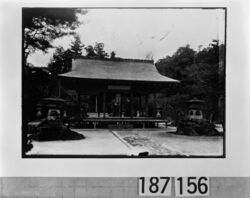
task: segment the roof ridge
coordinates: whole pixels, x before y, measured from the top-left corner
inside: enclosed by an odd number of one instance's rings
[[[154,60],[138,59],[126,58],[116,57],[111,59],[107,58],[101,59],[97,57],[92,57],[82,56],[78,56],[80,57],[76,57],[72,59],[86,59],[93,60],[106,61],[110,61],[117,62],[115,61],[122,62],[135,62],[148,63],[152,63],[153,65],[154,61]]]

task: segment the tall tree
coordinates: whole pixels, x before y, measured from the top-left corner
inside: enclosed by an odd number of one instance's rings
[[[110,54],[110,59],[113,60],[116,58],[116,54],[115,51],[112,51]]]
[[[92,45],[88,45],[88,46],[84,48],[86,52],[86,57],[97,57],[97,54],[96,54],[93,46]]]
[[[185,79],[185,70],[187,66],[193,64],[195,61],[195,56],[196,52],[192,49],[191,49],[189,45],[185,45],[187,46],[181,47],[172,55],[174,56],[168,56],[165,58],[161,59],[158,61],[157,61],[156,65],[158,69],[162,74],[166,74],[171,77],[176,79],[181,80]]]
[[[96,43],[94,48],[95,52],[100,59],[104,59],[108,57],[108,53],[106,51],[105,53],[104,47],[104,43]]]
[[[86,56],[89,57],[100,59],[104,59],[108,58],[108,54],[109,53],[105,52],[104,47],[104,43],[100,43],[96,42],[94,47],[91,45],[90,45],[86,47],[85,46]]]
[[[185,106],[183,106],[187,100],[192,98],[197,97],[206,101],[206,111],[208,115],[213,115],[214,120],[218,120],[219,111],[224,111],[223,109],[224,107],[219,108],[218,106],[220,98],[224,98],[225,88],[225,78],[224,73],[225,69],[224,58],[224,45],[219,45],[219,42],[217,40],[213,40],[211,44],[207,47],[197,52],[192,49],[188,46],[182,47],[177,50],[173,55],[159,60],[156,64],[156,66],[160,72],[164,75],[172,77],[181,80],[181,86],[178,93],[174,96],[168,98],[169,103],[174,107],[183,107],[182,111],[185,111]],[[174,98],[173,100],[170,98]]]
[[[54,75],[62,73],[65,71],[69,70],[70,61],[71,55],[69,50],[64,50],[64,48],[60,46],[61,47],[57,47],[48,65],[48,67],[51,73]]]
[[[23,37],[24,41],[23,52],[23,60],[24,66],[27,61],[28,55],[36,50],[40,50],[46,53],[48,49],[53,47],[51,43],[54,39],[70,34],[74,34],[74,29],[78,27],[80,23],[79,23],[78,19],[77,14],[86,14],[86,11],[81,9],[71,8],[23,8]]]
[[[75,35],[74,37],[74,41],[71,42],[70,49],[73,57],[77,57],[82,55],[82,51],[85,45],[83,44],[82,43],[80,39],[80,36],[79,35]]]
[[[48,65],[48,67],[52,74],[58,74],[67,72],[71,70],[72,64],[72,59],[78,57],[82,55],[82,50],[84,46],[81,41],[79,35],[76,35],[74,41],[72,41],[69,49],[65,50],[64,49],[63,47],[58,47],[53,55],[53,56]]]

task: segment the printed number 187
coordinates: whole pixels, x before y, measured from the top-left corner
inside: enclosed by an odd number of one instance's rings
[[[140,177],[139,180],[139,195],[142,196],[163,196],[170,196],[171,194],[171,182],[170,177]]]

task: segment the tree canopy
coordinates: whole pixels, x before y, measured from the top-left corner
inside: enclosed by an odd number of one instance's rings
[[[79,35],[75,35],[74,40],[75,38],[75,40],[71,42],[70,48],[72,55],[73,59],[75,57],[81,56],[82,55],[82,51],[85,45],[83,44],[82,43],[80,39],[80,36]]]
[[[70,48],[66,50],[62,47],[61,46],[57,48],[52,57],[49,64],[48,63],[48,67],[52,74],[58,74],[67,72],[71,70],[72,64],[72,59],[78,57],[82,55],[82,51],[84,46],[81,41],[79,35],[77,35],[74,37],[74,41],[71,42]]]
[[[181,86],[178,92],[174,95],[167,98],[168,102],[174,109],[178,109],[180,111],[185,111],[185,106],[181,105],[186,103],[186,101],[195,97],[205,100],[206,104],[206,112],[215,119],[223,117],[218,115],[225,113],[220,111],[224,111],[224,108],[220,108],[218,107],[220,99],[224,98],[225,92],[225,79],[224,46],[222,43],[220,46],[218,40],[213,40],[213,42],[207,47],[197,52],[197,51],[191,49],[189,45],[179,48],[172,56],[168,56],[164,58],[157,61],[156,66],[160,73],[167,76],[177,79],[181,81]]]
[[[95,58],[102,59],[108,58],[108,54],[104,49],[104,43],[100,43],[96,42],[94,47],[91,45],[90,45],[86,47],[85,46],[86,55],[87,57],[91,57]],[[111,54],[113,59],[115,57],[115,53]]]
[[[115,51],[112,51],[110,54],[110,59],[113,60],[115,59],[116,55]]]
[[[74,34],[74,29],[78,27],[80,23],[79,23],[77,15],[80,14],[86,14],[86,11],[81,9],[71,8],[23,8],[23,29],[24,47],[23,51],[24,55],[24,64],[26,64],[27,59],[28,55],[36,50],[40,50],[47,53],[48,48],[52,48],[52,41],[57,38],[70,34]]]

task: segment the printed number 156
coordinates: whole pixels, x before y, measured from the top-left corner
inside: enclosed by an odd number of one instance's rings
[[[175,193],[176,197],[196,196],[209,196],[209,178],[207,177],[179,177],[175,178]]]

